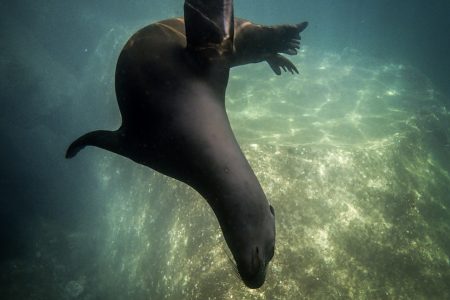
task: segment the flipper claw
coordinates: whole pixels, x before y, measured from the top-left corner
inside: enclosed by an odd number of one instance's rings
[[[272,69],[276,75],[281,75],[281,67],[285,72],[289,71],[292,74],[296,73],[299,74],[299,72],[295,65],[288,59],[280,54],[269,56],[266,60],[269,65]]]

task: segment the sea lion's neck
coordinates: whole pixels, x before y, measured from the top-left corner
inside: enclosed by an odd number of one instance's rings
[[[261,224],[263,224],[269,212],[269,204],[261,186],[249,164],[246,162],[242,153],[240,158],[236,157],[231,161],[222,164],[223,167],[208,174],[210,178],[202,178],[202,186],[198,189],[196,188],[208,202],[217,217],[228,244],[229,242],[228,233],[232,232],[241,231],[248,233],[255,234],[261,230]],[[207,180],[208,184],[204,184]]]

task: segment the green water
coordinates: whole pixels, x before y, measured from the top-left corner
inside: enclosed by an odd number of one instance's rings
[[[235,15],[264,25],[309,21],[310,25],[302,35],[302,51],[294,60],[301,74],[276,76],[265,63],[232,69],[227,95],[227,108],[234,131],[276,212],[277,238],[275,256],[268,270],[267,281],[261,289],[249,291],[235,274],[216,218],[204,199],[187,186],[104,150],[89,147],[71,160],[63,159],[67,146],[80,135],[95,129],[116,129],[121,122],[114,91],[114,74],[117,58],[124,44],[137,29],[158,20],[183,15],[183,0],[152,1],[63,1],[22,0],[0,2],[0,75],[1,127],[0,170],[0,300],[207,299],[450,299],[450,124],[449,107],[450,41],[448,37],[450,1],[401,1],[259,0],[235,1]]]
[[[13,262],[8,273],[15,281],[9,293],[21,296],[21,288],[26,284],[26,296],[40,299],[111,299],[433,299],[450,298],[450,199],[450,125],[450,116],[440,101],[442,96],[426,77],[412,67],[368,57],[354,50],[346,50],[341,53],[324,53],[305,47],[296,60],[301,74],[277,76],[264,64],[246,66],[232,70],[227,96],[227,110],[236,135],[276,212],[277,239],[275,256],[269,268],[266,284],[259,290],[248,290],[235,274],[227,256],[228,251],[215,217],[206,202],[191,188],[118,156],[98,149],[85,149],[78,163],[89,161],[90,169],[84,171],[96,173],[96,180],[83,197],[91,197],[100,208],[90,222],[71,232],[44,222],[42,226],[45,234],[37,240],[31,261]],[[108,106],[116,107],[111,88]],[[32,284],[26,280],[31,273],[35,275]],[[112,82],[104,77],[105,85],[111,86]]]
[[[265,64],[242,67],[232,71],[227,97],[227,108],[231,122],[240,143],[276,211],[277,236],[276,255],[269,269],[267,281],[263,288],[253,291],[246,288],[234,274],[226,254],[226,247],[213,212],[196,192],[184,185],[104,152],[97,167],[103,193],[110,195],[102,224],[99,267],[101,276],[91,278],[99,284],[90,293],[133,299],[316,299],[354,298],[359,299],[416,299],[445,298],[450,296],[450,254],[449,172],[449,114],[439,102],[441,96],[428,79],[412,67],[369,58],[353,50],[347,50],[342,53],[317,53],[306,47],[297,60],[301,75],[276,77]]]

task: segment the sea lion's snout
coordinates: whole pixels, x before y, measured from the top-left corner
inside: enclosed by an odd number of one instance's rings
[[[239,273],[242,279],[246,286],[252,289],[256,289],[260,287],[264,284],[266,275],[266,268],[269,260],[264,259],[264,257],[260,247],[257,246],[252,249],[250,259],[243,262],[237,265]]]
[[[236,261],[237,269],[242,280],[247,287],[253,289],[259,288],[265,283],[267,269],[269,262],[273,259],[275,251],[275,212],[273,207],[270,204],[265,217],[264,228],[258,227],[260,231],[265,232],[262,236],[257,237],[257,234],[253,233],[247,233],[245,238],[234,244],[241,245],[233,253]],[[249,241],[249,237],[253,237],[252,241]]]

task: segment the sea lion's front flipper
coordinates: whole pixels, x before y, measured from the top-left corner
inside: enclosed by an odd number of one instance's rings
[[[187,47],[188,50],[198,51],[207,50],[216,50],[220,56],[226,53],[231,53],[233,49],[234,27],[233,4],[233,0],[186,0],[184,6],[184,13]]]
[[[94,146],[108,150],[115,153],[122,154],[119,140],[120,134],[116,131],[97,130],[97,131],[90,132],[82,136],[76,140],[71,144],[67,150],[65,158],[72,158],[81,150],[86,146]]]

